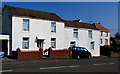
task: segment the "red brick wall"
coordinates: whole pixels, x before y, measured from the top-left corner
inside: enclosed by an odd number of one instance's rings
[[[49,48],[49,58],[72,58],[71,49],[67,49],[57,50],[52,50],[52,48]]]
[[[12,52],[14,53],[13,56],[14,58],[19,59],[41,59],[43,55],[43,49],[39,49],[38,51],[21,51],[18,47],[17,51]]]

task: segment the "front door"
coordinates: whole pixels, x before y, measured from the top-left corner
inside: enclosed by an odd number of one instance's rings
[[[6,54],[3,56],[7,56],[8,50],[8,40],[2,40],[2,51]]]
[[[42,40],[38,39],[37,42],[37,47],[39,48],[43,48],[43,44],[44,40]]]

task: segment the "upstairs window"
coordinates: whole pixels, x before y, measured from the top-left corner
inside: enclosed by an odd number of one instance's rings
[[[73,38],[78,38],[78,29],[73,29]]]
[[[22,46],[23,49],[29,49],[29,38],[28,37],[24,37],[23,39]]]
[[[88,33],[89,38],[92,38],[92,30],[89,30]]]
[[[51,22],[51,32],[56,32],[56,22]]]
[[[23,19],[23,31],[29,31],[29,19]]]
[[[105,32],[105,37],[108,37],[108,32]]]
[[[56,48],[56,38],[51,38],[51,46],[52,48]]]
[[[103,36],[103,32],[101,30],[101,36]]]

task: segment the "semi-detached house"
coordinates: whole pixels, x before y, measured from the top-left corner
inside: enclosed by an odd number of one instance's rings
[[[2,34],[5,35],[9,35],[9,50],[7,51],[8,55],[12,55],[12,51],[16,51],[17,47],[18,48],[22,51],[26,51],[39,50],[39,48],[43,48],[43,52],[45,49],[49,49],[47,48],[52,47],[52,50],[58,50],[67,49],[71,46],[75,45],[77,46],[86,47],[92,54],[92,56],[100,56],[100,43],[101,39],[106,39],[101,37],[101,32],[103,32],[103,30],[99,29],[97,26],[97,24],[93,24],[74,21],[70,21],[61,19],[59,16],[54,13],[51,13],[40,11],[28,9],[16,7],[6,5],[3,9],[3,17],[2,30]],[[106,32],[108,36],[107,35],[108,43],[107,45],[109,45],[109,35],[109,31]]]

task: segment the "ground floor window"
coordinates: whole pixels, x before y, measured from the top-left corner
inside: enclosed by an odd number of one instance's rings
[[[108,45],[108,39],[105,39],[105,45]]]
[[[25,49],[29,49],[29,37],[23,37],[22,48]]]
[[[93,49],[94,51],[94,42],[90,42],[90,49]]]
[[[56,48],[56,38],[51,38],[51,46],[52,48]]]
[[[70,47],[76,46],[76,42],[75,41],[71,41],[70,43]]]

